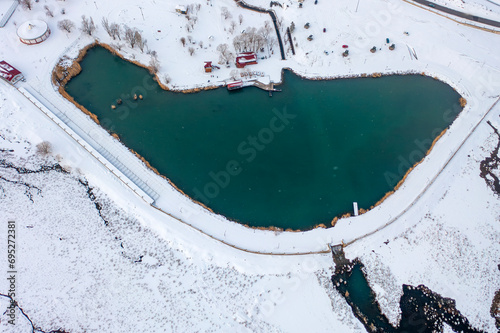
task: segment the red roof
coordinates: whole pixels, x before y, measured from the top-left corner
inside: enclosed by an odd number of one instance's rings
[[[212,61],[205,61],[205,63],[204,67],[207,68],[212,67]]]
[[[253,64],[257,64],[257,56],[255,53],[251,52],[244,52],[246,53],[241,53],[240,55],[236,57],[236,66],[239,68],[245,67],[247,65]]]
[[[234,88],[243,86],[243,82],[241,81],[237,81],[229,83],[227,85],[228,88]]]
[[[237,62],[242,63],[253,62],[257,60],[257,55],[254,53],[250,53],[252,54],[243,54],[237,57],[236,60]]]
[[[18,75],[22,73],[21,72],[6,62],[1,60],[0,65],[0,76],[10,82]]]

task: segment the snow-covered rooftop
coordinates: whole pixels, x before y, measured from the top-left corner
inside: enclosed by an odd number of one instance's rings
[[[39,38],[45,34],[48,28],[47,23],[41,20],[29,20],[20,25],[17,31],[17,35],[21,38],[26,40],[30,40]]]

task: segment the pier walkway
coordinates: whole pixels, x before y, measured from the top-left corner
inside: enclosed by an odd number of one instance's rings
[[[71,103],[66,102],[71,105],[65,105],[61,99],[54,98],[50,99],[61,103],[57,106],[44,97],[53,94],[59,94],[52,89],[44,89],[40,87],[35,88],[29,84],[22,84],[17,90],[23,95],[41,111],[52,120],[85,149],[88,151],[118,178],[147,202],[152,204],[160,197],[159,193],[164,190],[164,185],[157,180],[157,176],[150,170],[124,146],[120,144],[102,128],[94,123],[95,122],[74,107]]]

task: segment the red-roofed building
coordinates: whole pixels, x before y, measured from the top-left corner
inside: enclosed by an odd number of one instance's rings
[[[236,58],[236,67],[239,68],[243,68],[247,65],[257,64],[257,55],[253,52],[246,52],[239,54]]]
[[[212,72],[212,61],[205,61],[204,68],[206,73],[208,73]]]
[[[24,78],[21,72],[6,62],[1,60],[0,65],[0,77],[1,77],[7,81],[12,84],[14,84],[21,80],[25,79]]]

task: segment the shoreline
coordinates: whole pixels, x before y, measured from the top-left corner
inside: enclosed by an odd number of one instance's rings
[[[128,150],[143,162],[146,167],[165,180],[176,190],[185,197],[195,204],[204,208],[213,214],[221,216],[226,220],[240,225],[253,230],[265,230],[279,232],[304,232],[320,228],[325,229],[333,228],[340,219],[351,217],[352,213],[348,212],[334,216],[328,226],[323,223],[316,224],[309,228],[301,229],[281,228],[272,226],[266,227],[257,227],[233,220],[225,216],[214,211],[203,203],[196,200],[187,195],[170,180],[167,176],[163,175],[143,157],[132,149],[124,145],[119,138],[118,133],[113,133],[101,126],[98,117],[74,100],[74,98],[66,92],[65,85],[73,78],[80,74],[81,70],[81,62],[84,58],[89,50],[95,47],[103,47],[112,54],[119,57],[124,60],[148,70],[150,74],[154,76],[154,80],[163,90],[187,94],[192,93],[215,89],[223,87],[223,85],[211,86],[205,86],[178,90],[172,89],[162,83],[157,73],[153,73],[150,67],[143,64],[135,60],[128,59],[108,44],[95,41],[87,45],[80,49],[76,58],[72,59],[72,64],[67,67],[62,66],[63,56],[53,69],[51,77],[53,85],[57,87],[57,91],[67,100],[88,116]],[[289,67],[281,67],[280,81],[276,83],[272,81],[276,86],[282,85],[284,81],[284,73],[288,70],[302,79],[317,81],[327,81],[341,79],[372,78],[378,78],[386,76],[401,75],[419,75],[431,77],[448,85],[460,95],[460,102],[462,109],[453,122],[436,137],[422,159],[409,168],[400,181],[395,185],[393,189],[385,193],[383,197],[367,209],[359,207],[359,215],[365,214],[380,205],[393,194],[402,186],[409,175],[418,165],[422,163],[431,152],[437,142],[446,132],[464,110],[467,102],[461,93],[452,85],[436,76],[430,76],[425,73],[411,70],[407,71],[385,73],[375,72],[371,74],[364,73],[360,74],[331,76],[312,76],[310,77],[296,71]],[[58,73],[66,74],[59,80]]]

